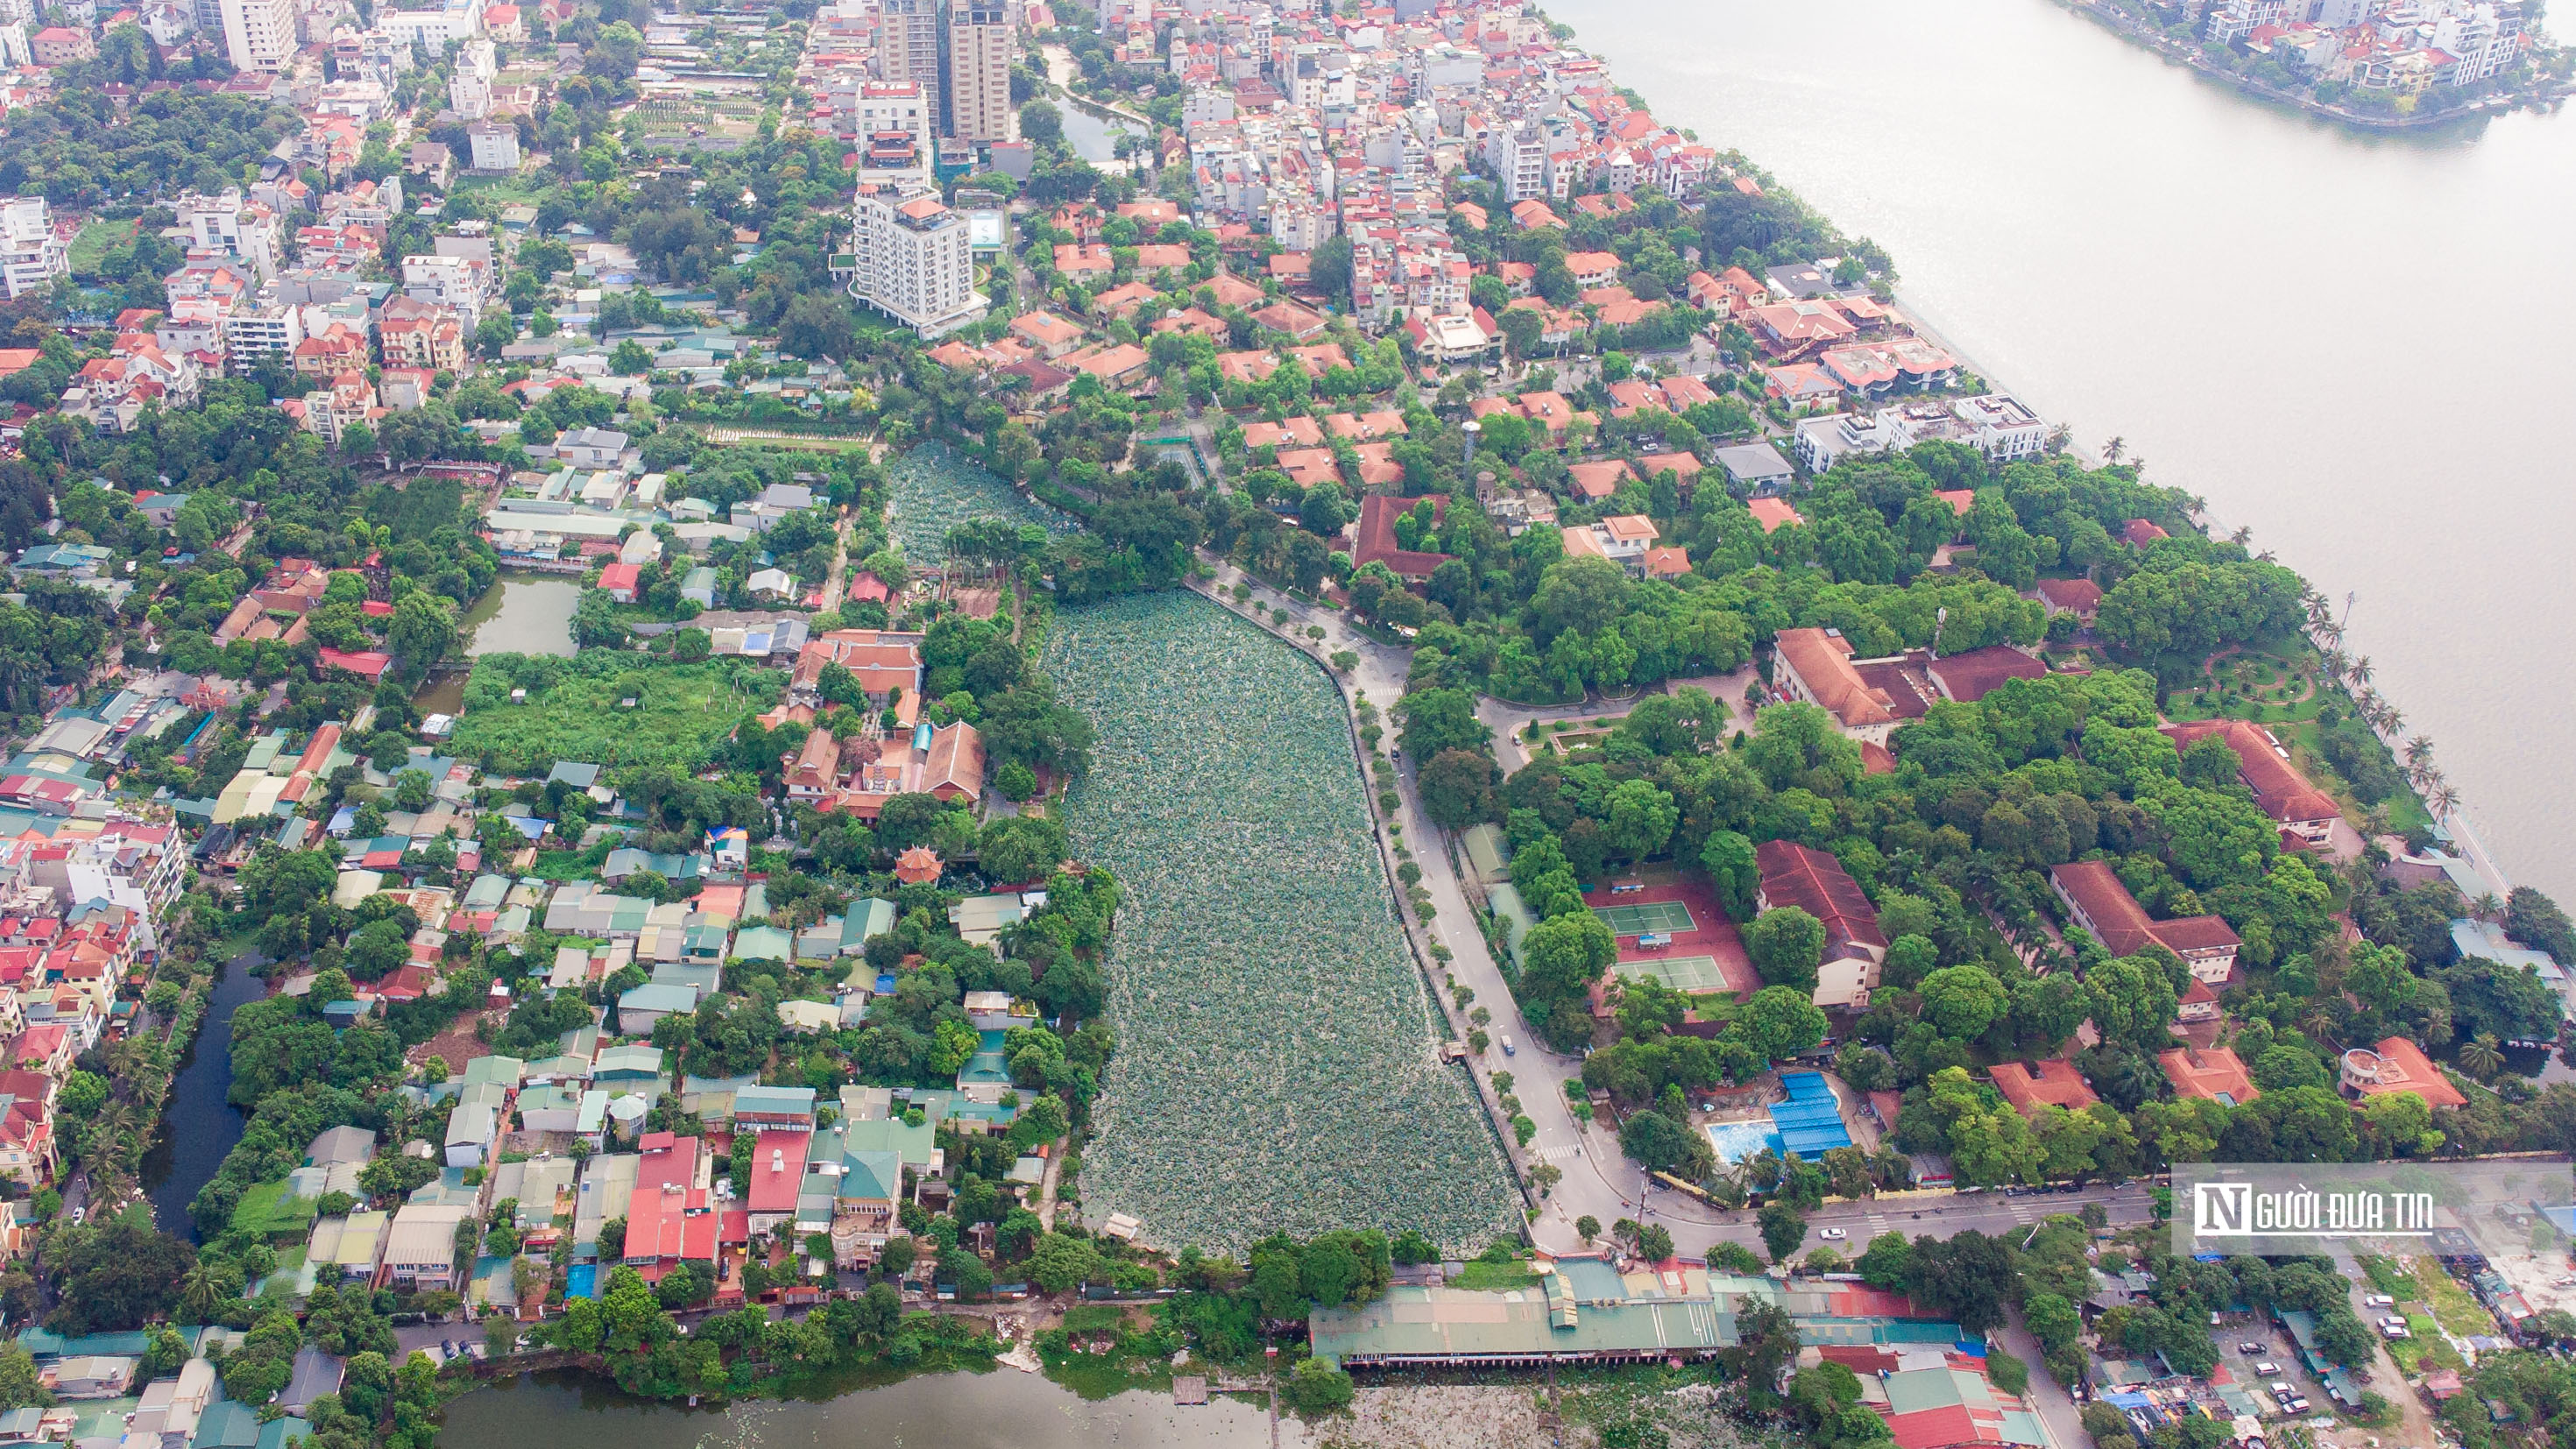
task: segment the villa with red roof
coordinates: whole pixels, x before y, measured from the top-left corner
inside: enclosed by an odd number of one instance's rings
[[[2368,1049],[2356,1047],[2343,1053],[2339,1080],[2343,1090],[2360,1099],[2406,1092],[2417,1094],[2432,1108],[2445,1109],[2466,1106],[2466,1096],[2448,1080],[2415,1042],[2402,1036],[2389,1036]]]
[[[2181,1047],[2160,1052],[2157,1059],[2178,1097],[2211,1099],[2230,1106],[2241,1106],[2260,1096],[2240,1058],[2229,1048],[2213,1047],[2203,1048]]]
[[[2213,736],[2222,740],[2239,759],[2239,778],[2255,794],[2258,805],[2286,831],[2312,843],[2324,842],[2342,812],[2333,799],[2315,788],[2290,762],[2272,735],[2260,726],[2246,721],[2229,719],[2163,726],[2163,731],[2180,751]]]
[[[1394,524],[1397,516],[1410,510],[1416,501],[1374,493],[1363,498],[1353,559],[1354,568],[1363,568],[1372,563],[1380,563],[1412,587],[1422,585],[1448,556],[1437,552],[1403,550],[1398,544]],[[1446,498],[1435,494],[1431,500],[1435,524],[1445,520]]]
[[[2161,947],[2181,959],[2193,976],[2216,987],[2231,976],[2240,940],[2221,917],[2207,915],[2159,921],[2149,917],[2107,861],[2094,860],[2052,866],[2051,885],[2068,910],[2070,924],[2083,928],[2115,956],[2136,955],[2150,947]]]
[[[1763,911],[1795,906],[1824,924],[1824,954],[1812,1000],[1820,1007],[1863,1008],[1877,984],[1889,943],[1877,922],[1875,910],[1860,887],[1832,855],[1788,840],[1763,841],[1756,849],[1759,882],[1756,905]]]
[[[2072,1063],[2060,1057],[2034,1063],[2005,1062],[1995,1065],[1991,1076],[1996,1089],[2008,1102],[2025,1115],[2036,1115],[2043,1107],[2054,1106],[2077,1112],[2094,1104],[2099,1099]]]

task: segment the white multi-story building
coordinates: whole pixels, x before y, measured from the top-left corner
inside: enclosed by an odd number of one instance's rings
[[[948,31],[948,135],[982,145],[1016,138],[1016,111],[1010,97],[1010,76],[1015,47],[1015,30],[1008,5],[1001,0],[956,0],[951,10]]]
[[[521,157],[518,133],[513,124],[485,120],[476,122],[468,128],[472,169],[485,172],[515,172],[520,165]]]
[[[981,319],[989,304],[975,289],[968,220],[945,205],[934,191],[883,187],[859,195],[854,208],[854,270],[850,290],[853,297],[912,327],[924,338],[940,336]]]
[[[48,290],[54,279],[68,274],[67,246],[55,236],[49,205],[43,197],[0,197],[0,274],[5,276],[6,295],[13,300],[28,292]]]
[[[1944,403],[1936,399],[1924,399],[1879,409],[1873,413],[1847,413],[1799,420],[1794,429],[1793,449],[1811,472],[1822,473],[1848,454],[1878,451],[1898,451],[1927,441],[1948,440],[1967,444],[2002,462],[2037,457],[2045,451],[2050,428],[2019,400],[2007,394],[1991,394]]]
[[[2500,12],[2492,3],[2453,7],[2433,22],[2433,47],[2457,59],[2444,79],[2448,84],[2465,85],[2487,80],[2513,63],[2522,44],[2522,23],[2517,11]]]
[[[467,257],[414,254],[402,259],[404,295],[413,299],[452,308],[462,316],[469,326],[478,318],[483,304],[483,270]]]
[[[1498,125],[1487,139],[1486,160],[1502,185],[1504,202],[1513,203],[1547,194],[1548,147],[1546,133],[1534,124]]]
[[[451,76],[449,88],[451,105],[461,119],[471,122],[482,121],[491,115],[493,107],[491,81],[462,66]]]
[[[249,264],[260,282],[273,281],[284,255],[285,230],[281,217],[264,203],[246,199],[237,188],[228,188],[217,195],[190,194],[179,199],[176,209],[178,223],[190,229],[192,253],[235,257]]]
[[[217,319],[227,365],[236,374],[249,371],[264,358],[274,357],[291,366],[295,349],[303,340],[300,307],[281,301],[273,292],[266,292],[235,304],[233,310]]]
[[[450,0],[436,8],[395,10],[378,7],[374,14],[375,25],[405,49],[418,45],[433,55],[443,53],[449,44],[468,41],[482,32],[483,6],[473,0]]]
[[[926,182],[931,178],[937,127],[936,108],[918,81],[907,81],[861,81],[834,95],[834,106],[846,115],[857,144],[862,181],[910,182]]]
[[[285,70],[298,45],[294,0],[220,0],[219,12],[229,60],[237,70],[274,74]]]

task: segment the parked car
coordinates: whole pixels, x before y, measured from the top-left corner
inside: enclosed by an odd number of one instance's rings
[[[2253,1367],[2256,1373],[2267,1378],[2277,1375],[2282,1371],[2277,1363],[2268,1360],[2259,1362]]]
[[[2263,1347],[2260,1343],[2252,1341],[2244,1341],[2237,1344],[2238,1353],[2246,1355],[2253,1355],[2262,1352]]]
[[[2395,1301],[2392,1296],[2385,1294],[2373,1294],[2366,1296],[2364,1301],[2366,1307],[2377,1308],[2392,1307]]]

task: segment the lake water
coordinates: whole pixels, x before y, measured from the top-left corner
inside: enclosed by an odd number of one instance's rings
[[[264,998],[267,984],[250,971],[262,958],[252,952],[222,966],[205,1020],[174,1082],[160,1134],[141,1166],[140,1180],[152,1204],[156,1224],[164,1230],[194,1239],[190,1204],[244,1133],[246,1117],[226,1100],[230,1085],[230,1032],[233,1013],[242,1004]]]
[[[1131,1393],[1089,1403],[1038,1376],[1005,1369],[978,1376],[924,1376],[819,1402],[755,1402],[724,1409],[699,1409],[637,1401],[592,1381],[567,1382],[555,1375],[521,1377],[459,1399],[448,1408],[442,1444],[484,1449],[798,1449],[802,1446],[879,1449],[1266,1449],[1272,1440],[1265,1409],[1229,1400],[1176,1408],[1167,1394]],[[1297,1420],[1282,1418],[1278,1443],[1291,1449],[1313,1442]]]
[[[577,652],[570,625],[582,591],[581,583],[557,576],[505,574],[466,614],[460,625],[469,636],[466,652],[469,658],[491,653],[549,654],[569,656]]]
[[[2549,418],[2566,415],[2571,368],[2553,349],[2576,323],[2576,278],[2565,240],[2576,225],[2576,116],[2519,114],[2421,136],[2369,137],[2253,103],[2041,0],[1808,0],[1559,0],[1548,8],[1667,121],[1767,168],[1845,228],[1889,247],[1903,275],[1902,299],[1996,378],[2093,447],[2119,435],[2157,481],[2183,486],[2338,601],[2354,592],[2346,650],[2371,657],[2377,685],[2425,735],[2504,870],[2563,898],[2576,893],[2576,863],[2556,827],[2576,809],[2576,718],[2560,707],[2562,682],[2576,658],[2576,581],[2559,552],[2576,527],[2576,488]]]
[[[1128,128],[1122,123],[1096,117],[1069,100],[1058,98],[1057,105],[1062,117],[1065,139],[1079,158],[1097,166],[1115,162],[1115,144],[1118,137],[1128,133]]]

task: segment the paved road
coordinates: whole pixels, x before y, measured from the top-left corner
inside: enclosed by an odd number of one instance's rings
[[[2091,1441],[2081,1425],[2080,1410],[2063,1386],[2046,1370],[2042,1350],[2025,1325],[2019,1310],[2007,1307],[2007,1320],[1995,1333],[1996,1346],[2029,1366],[2029,1388],[2026,1396],[2041,1421],[2054,1449],[2084,1449]]]

